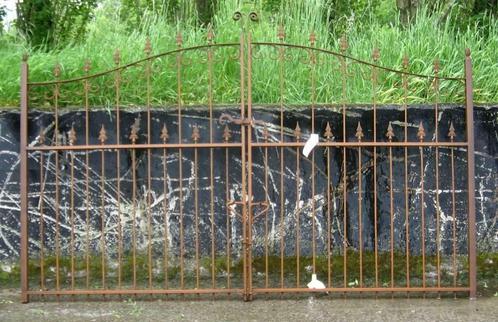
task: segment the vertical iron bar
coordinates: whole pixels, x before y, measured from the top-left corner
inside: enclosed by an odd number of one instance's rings
[[[300,228],[300,221],[301,207],[300,203],[301,201],[298,194],[301,190],[300,189],[300,149],[298,146],[296,149],[296,173],[295,171],[296,179],[296,287],[299,288],[300,286],[300,239],[301,235]],[[299,127],[299,123],[297,123],[295,131],[296,142],[299,142],[301,133]]]
[[[315,218],[316,214],[315,195],[315,148],[311,152],[312,160],[311,186],[311,191],[312,197],[311,199],[312,217],[312,273],[316,275],[316,227]],[[316,55],[314,51],[310,51],[311,57],[311,123],[311,127],[312,133],[315,133],[315,122],[316,86],[316,67],[317,59]],[[315,43],[315,34],[311,33],[310,39],[311,47],[314,47]]]
[[[410,265],[409,258],[410,260],[409,227],[409,221],[408,180],[408,149],[406,146],[404,149],[404,186],[405,208],[405,242],[406,264],[406,287],[409,288],[410,286]],[[407,105],[408,87],[408,79],[406,73],[408,69],[409,60],[406,54],[403,58],[403,68],[404,74],[402,74],[403,92],[403,99],[404,121],[404,142],[407,143],[408,141],[408,109]]]
[[[71,289],[74,290],[75,282],[75,248],[74,250],[75,242],[75,229],[74,224],[75,226],[74,215],[75,210],[74,207],[74,151],[70,151],[70,194],[70,224],[71,228],[70,237],[70,244],[71,262],[70,266],[71,274]],[[74,128],[72,128],[69,135],[70,146],[71,144],[72,146],[74,142],[71,136],[71,131],[74,136]]]
[[[421,228],[421,235],[422,241],[421,239],[422,265],[422,286],[425,290],[426,286],[426,275],[425,277],[426,262],[425,249],[426,251],[425,242],[425,212],[424,189],[425,174],[424,167],[424,156],[423,147],[419,147],[420,163],[420,194]],[[417,134],[420,142],[423,142],[425,134],[422,122],[420,122],[418,132]]]
[[[20,101],[21,105],[20,130],[20,194],[21,211],[20,215],[21,235],[20,247],[21,283],[21,303],[29,303],[29,296],[27,293],[29,289],[28,272],[28,188],[28,164],[27,166],[28,158],[27,150],[28,140],[28,77],[29,69],[27,61],[27,55],[24,54],[21,65]]]
[[[100,182],[101,186],[101,258],[102,288],[105,289],[106,287],[106,272],[105,259],[106,255],[105,234],[105,152],[103,148],[101,151],[101,178]]]
[[[377,149],[375,146],[373,149],[373,172],[374,194],[374,254],[375,276],[375,287],[378,287],[378,247],[377,214]],[[374,65],[372,68],[372,86],[373,108],[373,132],[374,142],[377,142],[377,75],[377,69]],[[377,63],[380,57],[379,49],[375,48],[374,49],[372,57],[375,65]]]
[[[249,301],[248,282],[248,267],[249,263],[247,261],[247,233],[246,229],[247,223],[247,209],[248,197],[246,187],[247,172],[246,171],[246,134],[245,127],[241,124],[240,128],[241,134],[241,141],[242,145],[241,152],[242,165],[241,169],[242,199],[242,245],[243,267],[243,297],[244,301]],[[242,32],[240,36],[240,51],[239,55],[240,73],[240,109],[241,119],[245,119],[245,66],[244,62],[246,58],[244,49],[246,45],[245,41],[244,32]]]
[[[194,222],[195,236],[195,257],[196,285],[196,289],[200,289],[200,272],[199,249],[199,222],[198,189],[198,149],[194,147],[194,208],[195,213],[194,218],[195,224]],[[195,143],[197,143],[198,139],[196,135],[196,130],[198,131],[197,127],[194,127],[194,132],[192,136]],[[214,262],[211,262],[211,264],[214,268]]]
[[[90,175],[89,170],[90,166],[89,159],[89,155],[90,151],[86,149],[85,154],[85,219],[86,224],[85,229],[85,257],[86,279],[86,288],[89,288],[90,273],[89,252],[89,237],[90,215],[90,202],[89,197],[90,193],[89,180]],[[86,77],[83,82],[84,96],[85,120],[85,144],[89,146],[89,82]],[[90,62],[86,59],[84,67],[85,76],[89,76],[90,66]]]
[[[343,287],[346,288],[347,286],[347,217],[347,160],[346,147],[343,147],[343,176],[342,180],[343,188]],[[340,58],[342,82],[342,117],[343,139],[343,143],[347,142],[346,119],[346,86],[347,68],[347,64],[344,56],[341,56]],[[348,46],[345,36],[344,35],[341,39],[340,49],[342,54],[344,55]]]
[[[225,191],[226,213],[226,260],[227,282],[227,288],[229,289],[231,288],[230,273],[230,268],[231,262],[230,264],[231,254],[231,233],[230,224],[231,226],[230,216],[231,214],[229,205],[230,195],[229,182],[230,178],[229,169],[229,149],[228,146],[225,150]],[[230,132],[226,124],[224,132],[224,140],[227,144],[230,138]]]
[[[359,227],[358,225],[359,239],[359,285],[361,289],[363,286],[363,250],[362,219],[362,176],[362,150],[361,145],[358,149],[358,219]],[[356,135],[360,143],[363,137],[362,128],[359,122]]]
[[[148,266],[148,283],[149,289],[152,289],[152,226],[151,195],[152,191],[151,182],[151,171],[152,163],[151,165],[152,152],[149,147],[147,150],[147,190],[146,194],[147,198],[147,207],[146,211],[147,215],[147,230]],[[150,58],[146,61],[146,94],[147,116],[147,144],[151,144],[152,137],[151,134],[151,62],[150,57],[151,49],[150,41],[151,40],[147,39],[145,49],[146,58]]]
[[[180,288],[183,289],[184,287],[184,242],[183,219],[183,157],[182,148],[179,148],[178,168],[179,170],[179,206],[180,244]],[[176,66],[177,88],[177,97],[178,119],[178,143],[181,144],[182,142],[182,115],[181,111],[182,107],[182,88],[181,79],[182,53],[183,52],[179,51],[176,56]],[[182,48],[182,36],[180,31],[177,36],[177,44],[178,48]]]
[[[164,281],[164,288],[168,290],[168,265],[169,257],[168,259],[169,251],[168,221],[168,187],[167,164],[167,149],[163,147],[163,192],[164,196],[163,203],[163,209],[164,215],[163,224],[164,234],[163,232],[164,239],[163,259]],[[168,134],[166,124],[164,124],[161,134],[161,138],[164,144],[168,141]]]
[[[131,158],[132,163],[131,167],[132,175],[132,263],[133,289],[136,289],[137,275],[137,269],[136,250],[137,246],[136,241],[136,213],[137,209],[136,182],[136,149],[132,147],[131,154],[132,152]]]
[[[282,145],[280,148],[280,187],[279,191],[280,201],[280,217],[279,224],[280,246],[280,287],[283,288],[284,286],[284,221],[285,208],[284,195],[285,190],[284,181],[284,148]],[[284,126],[284,92],[285,80],[284,76],[285,58],[285,46],[279,46],[279,84],[280,88],[279,92],[280,96],[279,100],[280,110],[280,142],[284,143],[284,136],[283,132]],[[284,43],[285,33],[284,28],[281,24],[280,29],[278,34],[279,42]]]
[[[453,275],[453,286],[456,287],[457,283],[457,276],[456,253],[456,212],[456,208],[455,185],[455,168],[454,153],[455,147],[450,147],[451,153],[451,192],[452,214],[452,249]],[[451,122],[448,136],[450,137],[450,141],[454,143],[455,131],[453,126],[453,122]],[[457,293],[454,293],[455,298]]]
[[[467,150],[468,174],[468,229],[469,239],[468,243],[469,251],[469,282],[470,292],[469,296],[472,300],[476,298],[477,285],[476,272],[476,225],[475,202],[475,190],[474,147],[474,127],[473,104],[473,86],[472,63],[470,51],[467,47],[465,54],[465,80],[466,114]]]
[[[211,237],[211,266],[212,288],[214,289],[216,286],[216,273],[215,260],[216,250],[215,229],[214,206],[214,149],[210,147],[210,203]],[[208,97],[209,119],[210,143],[213,144],[213,51],[211,46],[208,49]],[[208,36],[208,43],[211,45],[212,43],[212,31],[210,28]]]
[[[44,196],[45,198],[44,190],[45,184],[44,179],[45,175],[44,166],[44,152],[40,150],[40,200],[39,204],[40,220],[40,289],[45,291],[45,274],[44,251],[45,253],[44,247],[45,247],[44,243],[45,229],[44,225],[45,220],[44,209]],[[44,135],[43,128],[40,132],[39,143],[44,146]]]
[[[116,149],[116,183],[117,187],[116,202],[118,225],[118,272],[117,276],[118,282],[118,288],[121,288],[122,278],[122,265],[123,243],[123,233],[121,215],[121,189],[120,166],[120,153],[121,155],[120,149]],[[120,99],[121,91],[120,93],[121,77],[121,70],[117,69],[114,76],[115,94],[116,124],[116,144],[119,145],[121,137],[120,136]],[[114,57],[115,65],[119,67],[120,61],[120,55],[119,51],[115,51]],[[87,140],[88,143],[88,137]]]
[[[441,276],[440,261],[440,202],[439,193],[440,195],[439,186],[439,146],[435,146],[435,167],[436,201],[436,251],[437,265],[436,263],[437,271],[437,287],[441,287],[441,281],[440,274]],[[439,113],[438,109],[439,101],[439,80],[438,76],[439,70],[439,61],[435,59],[434,66],[434,70],[435,76],[434,81],[435,103],[435,142],[438,143],[439,141],[439,134],[438,125]],[[439,292],[437,296],[440,296]]]
[[[59,152],[55,150],[55,218],[55,234],[56,232],[55,240],[56,252],[55,256],[56,266],[55,270],[56,276],[56,290],[60,290],[60,224],[60,207],[59,202],[60,198],[59,171]],[[60,84],[56,82],[54,90],[54,102],[55,132],[54,130],[55,138],[55,145],[59,147],[59,127],[58,112],[59,104]],[[59,80],[60,72],[60,65],[57,64],[54,69],[54,75],[56,79]]]
[[[331,256],[333,255],[332,248],[333,247],[331,239],[332,238],[331,209],[331,169],[330,165],[331,157],[330,151],[331,147],[329,146],[327,149],[327,211],[327,287],[330,288],[332,287],[332,260]],[[331,142],[333,139],[331,128],[329,122],[327,122],[326,129],[324,135],[327,142]]]
[[[394,199],[393,192],[394,194],[393,177],[393,171],[392,146],[389,146],[389,184],[390,206],[390,262],[391,288],[395,287],[394,286]],[[389,123],[387,135],[389,142],[391,142],[394,135],[391,123]]]
[[[268,211],[265,211],[265,225],[264,242],[265,264],[265,288],[269,288],[269,265],[268,258],[269,260],[268,253]],[[264,174],[265,198],[265,203],[267,207],[269,204],[269,185],[268,162],[268,147],[264,147],[264,165],[265,169]],[[268,131],[265,126],[264,133],[265,142],[268,143]]]
[[[247,179],[248,191],[247,189],[248,197],[247,236],[246,235],[247,240],[248,272],[248,300],[252,301],[252,235],[253,213],[253,205],[252,200],[253,196],[252,177],[253,173],[252,156],[252,127],[250,124],[247,128],[247,171],[248,175]],[[247,118],[252,121],[252,39],[251,33],[248,31],[247,48],[247,55],[248,59],[247,70]]]

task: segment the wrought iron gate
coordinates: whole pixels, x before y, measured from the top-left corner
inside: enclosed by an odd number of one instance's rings
[[[104,73],[90,74],[90,63],[84,64],[85,77],[63,80],[59,64],[54,71],[55,80],[47,82],[29,82],[27,57],[23,59],[21,74],[21,265],[22,301],[27,303],[30,296],[224,294],[241,294],[246,301],[259,294],[315,292],[349,293],[358,292],[468,292],[472,298],[476,296],[476,262],[472,77],[470,51],[466,51],[464,78],[440,76],[437,61],[431,76],[410,73],[408,58],[404,59],[402,71],[379,66],[379,50],[374,50],[371,63],[347,56],[347,41],[342,39],[339,53],[318,48],[313,33],[308,46],[287,44],[282,26],[275,42],[254,42],[246,29],[235,43],[215,43],[213,33],[209,31],[206,45],[184,48],[181,33],[177,38],[177,49],[153,56],[150,41],[145,46],[145,59],[122,66],[118,51],[114,56],[116,67]],[[184,74],[192,59],[201,59],[207,66],[207,122],[187,128],[184,123],[189,107],[184,104]],[[218,60],[231,61],[238,70],[239,78],[230,80],[240,91],[239,112],[216,107],[213,96],[214,66]],[[309,78],[300,90],[309,92],[308,107],[301,109],[301,119],[293,125],[293,132],[286,130],[285,118],[290,109],[286,104],[286,74],[296,64],[307,65]],[[155,72],[158,64],[174,71],[177,104],[175,117],[160,121],[152,104],[151,83],[164,74]],[[441,82],[456,83],[465,91],[466,128],[457,130],[452,123],[439,125]],[[138,119],[126,130],[121,92],[128,70],[143,70],[144,124]],[[372,100],[367,108],[373,120],[369,123],[359,121],[352,129],[346,113],[355,107],[349,106],[348,81],[357,76],[372,90]],[[409,114],[410,79],[422,80],[433,98],[434,122],[422,119],[414,126]],[[403,103],[396,109],[403,118],[381,125],[377,120],[379,87],[392,78]],[[252,83],[260,60],[272,60],[274,67],[279,102],[257,102],[253,97],[261,87]],[[113,94],[110,128],[103,125],[93,134],[90,121],[100,115],[92,109],[92,94],[110,82]],[[83,104],[82,123],[61,123],[61,109],[65,90],[73,96],[78,87]],[[28,106],[48,101],[54,110],[52,126],[35,133],[28,125],[35,127],[37,121],[28,117]],[[450,231],[451,246],[446,251],[447,267],[443,268],[441,215],[451,221],[443,226]],[[320,141],[308,158],[300,154],[305,141],[312,133],[320,135]],[[341,103],[330,106],[319,105],[318,96],[326,87]],[[389,222],[388,245],[380,246],[378,228],[380,220]],[[316,123],[317,114],[324,110],[336,112],[340,121]],[[341,83],[331,83],[319,78],[318,68],[341,75]],[[272,118],[264,120],[262,103],[275,103],[278,111]],[[313,273],[324,281],[325,289],[309,289],[306,285]],[[432,217],[428,217],[424,195],[432,194],[436,203]],[[450,178],[440,179],[441,150],[449,167]],[[365,218],[372,221],[373,234],[366,243]],[[393,172],[393,161],[404,164],[401,179]],[[464,237],[456,225],[459,215],[468,229]],[[377,205],[382,194],[389,199],[388,211]],[[466,187],[456,187],[456,176],[466,176]],[[426,173],[428,158],[434,158],[434,174]],[[428,279],[426,269],[432,263],[435,268],[435,278]],[[411,224],[420,227],[420,237],[411,236]],[[436,243],[428,237],[428,225],[434,226]],[[423,187],[427,177],[434,175],[434,187]],[[466,195],[462,207],[456,204],[462,190]],[[140,185],[137,172],[141,165],[145,174]],[[442,202],[439,197],[444,188],[450,199]],[[372,196],[368,211],[364,209],[367,194]],[[356,232],[350,230],[351,218],[357,221]],[[92,169],[89,164],[96,158],[100,168]],[[215,158],[220,155],[225,164],[215,164]],[[162,172],[161,178],[153,177],[152,171]],[[205,189],[200,189],[199,180],[206,181]],[[209,202],[202,204],[199,200],[202,194]],[[121,167],[126,158],[130,168]],[[395,230],[404,237],[396,240]],[[273,159],[279,167],[270,167]],[[216,193],[224,196],[219,203]],[[430,131],[433,139],[425,139]]]

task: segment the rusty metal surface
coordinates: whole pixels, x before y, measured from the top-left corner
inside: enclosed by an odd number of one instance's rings
[[[152,56],[152,45],[148,39],[144,48],[145,59],[122,66],[119,50],[114,55],[115,69],[90,75],[90,61],[84,64],[85,77],[62,80],[60,65],[54,67],[54,81],[28,83],[28,62],[23,60],[21,71],[21,260],[22,302],[29,302],[29,296],[151,294],[240,294],[247,302],[257,294],[315,292],[353,293],[358,292],[467,292],[475,298],[476,286],[476,242],[475,229],[472,76],[470,52],[466,52],[465,79],[439,76],[439,61],[434,61],[434,75],[419,75],[408,72],[409,63],[407,55],[403,60],[403,71],[379,66],[380,52],[374,48],[371,63],[347,56],[347,39],[342,37],[339,53],[317,48],[315,35],[311,33],[308,46],[286,44],[284,27],[280,26],[277,34],[278,42],[253,42],[249,31],[243,29],[238,43],[215,43],[213,31],[208,29],[207,44],[184,49],[181,32],[176,39],[178,49]],[[296,122],[292,140],[286,139],[283,122],[285,110],[286,72],[292,62],[308,65],[309,117],[311,132],[321,136],[317,147],[326,152],[319,156],[316,149],[311,152],[309,169],[305,167],[301,150],[307,137]],[[188,53],[205,54],[209,139],[203,139],[196,125],[187,134],[182,126],[185,91],[182,72],[190,63]],[[177,124],[163,124],[160,134],[152,131],[151,120],[153,63],[158,58],[170,58],[170,68],[175,69]],[[213,91],[215,55],[219,48],[233,48],[240,80],[233,79],[240,92],[240,115],[223,114],[215,120]],[[278,82],[280,123],[268,124],[253,117],[253,76],[260,59],[273,59],[278,66]],[[451,182],[452,201],[450,209],[444,209],[452,218],[452,275],[450,282],[441,280],[439,173],[439,157],[441,149],[450,150]],[[439,93],[442,89],[441,82],[459,82],[466,94],[467,124],[465,141],[455,141],[455,129],[451,123],[449,133],[439,133],[438,124]],[[120,126],[122,75],[129,68],[143,68],[144,97],[146,109],[146,129],[141,129],[138,121],[125,134]],[[326,67],[329,62],[342,77],[340,88],[342,124],[327,124],[324,130],[315,124],[317,88],[327,85],[317,77],[317,69]],[[418,125],[416,142],[408,140],[410,78],[428,79],[435,114],[434,137],[427,139],[423,122]],[[89,141],[89,113],[91,109],[92,80],[110,75],[115,95],[112,113],[116,120],[116,129],[100,127],[98,144]],[[49,91],[54,110],[55,137],[49,141],[42,130],[36,146],[27,146],[29,90],[39,86]],[[391,124],[377,124],[378,85],[388,77],[397,77],[403,94],[403,137],[396,138]],[[65,142],[59,132],[60,94],[66,84],[81,86],[85,118],[84,133],[77,133],[73,126]],[[357,124],[356,128],[347,128],[348,84],[354,77],[360,77],[371,84],[373,124]],[[434,284],[426,282],[427,246],[426,219],[424,197],[426,176],[435,176],[437,235],[435,261],[438,281]],[[457,253],[456,240],[460,238],[456,225],[455,179],[456,175],[468,177],[468,253]],[[170,205],[166,199],[171,183],[167,158],[172,153],[178,154],[178,215],[179,239],[174,241],[168,234]],[[296,192],[306,180],[311,197],[307,206],[296,194],[294,213],[286,213],[284,175],[287,166],[294,167]],[[131,223],[123,221],[121,156],[124,150],[131,150]],[[28,204],[28,154],[35,156],[40,166],[39,205]],[[202,213],[199,206],[199,160],[208,156],[209,212]],[[379,160],[382,152],[388,163],[387,188],[390,203],[388,213],[380,212],[377,203],[380,186]],[[399,156],[401,150],[404,164],[403,185],[404,202],[394,197],[393,153]],[[55,157],[55,195],[47,199],[44,193],[44,158]],[[269,183],[270,169],[268,160],[277,153],[279,160],[279,199],[272,200]],[[358,229],[355,236],[349,236],[347,203],[353,191],[357,200]],[[43,242],[51,232],[46,227],[53,224],[44,215],[48,199],[55,210],[55,249],[48,249]],[[69,206],[70,219],[63,222],[60,215],[66,191],[61,191],[58,181],[62,174],[70,177]],[[390,221],[389,251],[383,254],[378,247],[378,220]],[[28,225],[34,225],[38,219],[40,253],[27,254]],[[421,227],[421,249],[414,251],[410,246],[410,221],[419,218]],[[76,212],[84,214],[85,240],[78,253],[75,244]],[[373,253],[368,252],[362,226],[366,216],[374,221]],[[455,149],[466,149],[468,172],[456,174]],[[463,283],[457,273],[457,258],[462,256],[469,262],[468,280]],[[91,177],[89,167],[90,152],[99,151],[100,165],[97,179]],[[326,288],[319,290],[307,288],[305,283],[320,270]],[[216,239],[215,216],[226,215],[225,240]],[[83,180],[75,180],[75,153],[84,156]],[[407,186],[411,166],[419,166],[419,187]],[[163,194],[159,223],[152,210],[153,195]],[[317,171],[326,171],[327,191],[316,191]],[[240,199],[234,199],[230,192],[234,176],[241,177]],[[373,193],[374,206],[371,214],[361,207],[366,192]],[[240,154],[241,173],[234,173],[228,156],[233,153]],[[216,209],[214,189],[225,190],[224,209]],[[404,224],[397,227],[394,218],[394,205],[400,205],[404,212]],[[186,191],[183,186],[185,171],[191,171],[194,179],[193,191]],[[421,213],[415,214],[408,204],[409,194],[419,198]],[[280,205],[278,213],[273,213],[276,235],[270,236],[270,205]],[[75,205],[74,189],[86,190],[85,205]],[[186,213],[183,202],[185,194],[193,194],[193,214]],[[139,162],[145,162],[146,181],[138,183],[136,171]],[[58,228],[62,223],[70,229],[69,245],[61,245],[64,241]],[[145,247],[138,245],[137,229],[139,224],[145,224]],[[106,191],[105,184],[110,172],[117,178],[115,191]],[[262,158],[263,177],[254,178],[255,157]],[[394,229],[405,232],[405,245],[394,245]],[[436,173],[425,173],[426,158],[436,158]],[[154,166],[162,169],[162,183],[154,182],[150,172]],[[333,225],[343,231],[342,244],[333,243]],[[357,178],[350,178],[346,164],[351,157],[356,166]],[[233,225],[239,225],[243,228],[234,232],[241,241],[240,255],[236,254]],[[331,167],[332,153],[341,159],[342,166],[335,173]],[[39,263],[39,276],[28,276],[28,269],[31,262]],[[319,209],[325,209],[326,227],[318,226]],[[214,153],[225,153],[225,164],[214,164]],[[193,153],[193,167],[184,169],[183,158]],[[29,218],[29,207],[39,207],[40,218]],[[403,279],[397,281],[395,267],[402,260]],[[100,200],[99,209],[90,208],[90,198],[97,195]],[[387,283],[380,274],[380,265],[389,265]],[[53,255],[55,259],[54,272],[48,272],[47,257]],[[409,149],[418,149],[418,161],[408,160]],[[98,180],[100,189],[90,194],[90,180]],[[170,142],[169,130],[177,128],[178,142]],[[326,229],[324,245],[318,242],[318,230]],[[209,232],[199,230],[200,221],[209,221]],[[224,126],[223,136],[215,137],[214,126]],[[332,207],[339,207],[342,218],[332,218]],[[185,233],[193,232],[193,246],[185,242]],[[200,250],[201,239],[209,241],[209,251]],[[106,225],[116,227],[110,243]],[[410,264],[420,255],[422,263],[420,269]],[[326,161],[325,170],[315,165],[320,157]],[[99,225],[99,236],[90,235],[93,225]],[[153,232],[152,225],[161,225],[162,236]],[[262,182],[264,197],[259,201],[260,194],[256,182]],[[262,276],[254,268],[258,260],[262,261]],[[255,131],[262,131],[264,141],[255,140]],[[262,48],[273,53],[265,57],[257,55]],[[254,247],[254,239],[263,240],[261,250]],[[287,221],[293,222],[293,232],[285,231]],[[225,276],[218,276],[217,265],[225,268]],[[112,195],[116,203],[108,205],[106,194]],[[300,56],[294,61],[289,51],[298,51]],[[232,140],[232,131],[240,132],[239,140]],[[316,198],[318,194],[326,196],[321,205]],[[367,168],[371,166],[372,176],[363,176]],[[139,139],[139,134],[146,136],[146,143]],[[239,262],[241,267],[239,274],[234,271]],[[208,261],[207,272],[201,261]],[[116,141],[108,139],[112,131]],[[78,277],[78,271],[84,271],[83,277]],[[286,248],[291,243],[293,254]],[[152,157],[160,154],[160,162]]]

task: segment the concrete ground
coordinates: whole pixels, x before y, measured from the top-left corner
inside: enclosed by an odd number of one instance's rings
[[[418,298],[384,298],[380,299],[370,298],[330,298],[326,296],[308,297],[296,300],[288,299],[268,299],[261,298],[246,303],[237,298],[214,301],[208,298],[201,300],[150,300],[118,299],[103,301],[74,301],[69,298],[61,301],[42,302],[35,300],[28,304],[21,304],[17,290],[2,290],[0,294],[0,321],[106,321],[278,321],[498,321],[498,296],[481,297],[476,300],[446,298],[442,299],[428,298],[424,299]]]

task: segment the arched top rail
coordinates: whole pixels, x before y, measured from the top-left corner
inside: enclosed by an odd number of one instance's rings
[[[28,85],[31,86],[42,86],[58,84],[63,84],[81,81],[98,77],[106,75],[117,71],[126,69],[150,60],[153,60],[165,56],[176,54],[181,52],[185,52],[203,49],[217,47],[239,47],[241,43],[222,43],[218,44],[208,44],[190,47],[183,48],[179,48],[147,57],[127,64],[118,66],[114,68],[101,72],[85,76],[68,79],[61,80],[57,80],[42,82],[29,82]]]
[[[61,80],[56,80],[41,82],[29,82],[28,86],[42,86],[58,84],[63,84],[81,81],[106,75],[117,71],[126,69],[147,61],[174,54],[191,51],[216,47],[240,47],[240,43],[230,43],[208,44],[190,47],[176,49],[154,55],[149,56],[142,59],[101,72],[85,76]],[[420,74],[398,70],[369,62],[347,55],[326,49],[316,47],[278,42],[251,42],[251,45],[261,46],[282,47],[306,50],[310,50],[348,59],[357,63],[377,68],[383,70],[415,77],[431,79],[436,78],[441,80],[458,81],[464,81],[465,77],[445,77],[441,76]]]
[[[354,61],[360,64],[366,65],[387,71],[414,77],[425,78],[431,79],[436,78],[441,80],[460,81],[465,81],[465,77],[445,77],[433,75],[427,75],[415,73],[407,72],[390,68],[380,65],[376,64],[366,61],[333,51],[321,48],[313,47],[309,46],[292,44],[280,42],[279,43],[271,42],[252,42],[251,45],[266,46],[277,46],[291,48],[307,50],[311,50],[335,56],[340,57]]]

